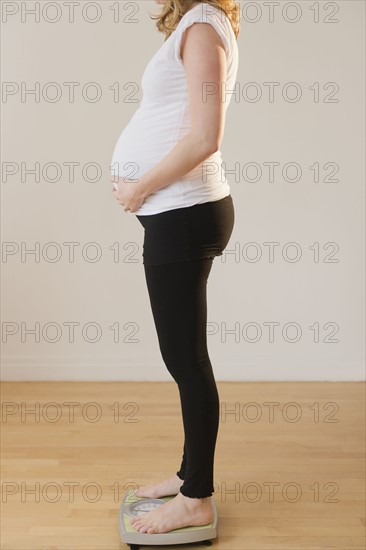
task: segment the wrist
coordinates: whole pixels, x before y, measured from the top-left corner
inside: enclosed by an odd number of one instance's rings
[[[136,191],[139,196],[145,200],[149,194],[149,193],[146,187],[146,184],[142,178],[141,177],[136,187]]]

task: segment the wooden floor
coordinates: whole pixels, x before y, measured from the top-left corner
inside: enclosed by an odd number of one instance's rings
[[[173,381],[144,383],[56,382],[8,382],[2,384],[2,549],[99,550],[129,549],[119,539],[117,514],[122,495],[127,488],[161,480],[175,473],[180,465],[183,441],[183,429],[177,385]],[[365,549],[365,478],[364,431],[365,385],[361,383],[251,383],[217,382],[220,396],[221,416],[215,459],[215,501],[219,512],[218,538],[213,541],[212,549],[229,550]],[[147,548],[179,549],[179,546],[152,546]],[[190,544],[191,549],[204,547]]]

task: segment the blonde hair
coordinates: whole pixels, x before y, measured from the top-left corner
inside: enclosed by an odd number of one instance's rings
[[[236,38],[238,37],[240,30],[240,18],[239,7],[236,0],[167,0],[160,14],[156,15],[150,15],[151,19],[157,19],[156,26],[158,30],[166,35],[165,40],[170,36],[177,26],[180,20],[186,12],[190,10],[195,4],[204,3],[220,9],[229,19],[233,29]]]

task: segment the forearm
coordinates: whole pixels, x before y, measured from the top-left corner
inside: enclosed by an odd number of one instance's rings
[[[212,144],[207,140],[198,137],[190,133],[184,136],[167,155],[155,166],[141,177],[138,184],[139,192],[146,197],[152,193],[180,179],[215,152],[219,148]]]

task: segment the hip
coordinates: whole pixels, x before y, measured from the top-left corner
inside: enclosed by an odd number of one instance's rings
[[[231,193],[221,199],[197,204],[187,207],[178,208],[151,215],[136,216],[144,229],[143,259],[146,264],[153,265],[213,257],[221,255],[228,243],[234,227],[235,213]]]

